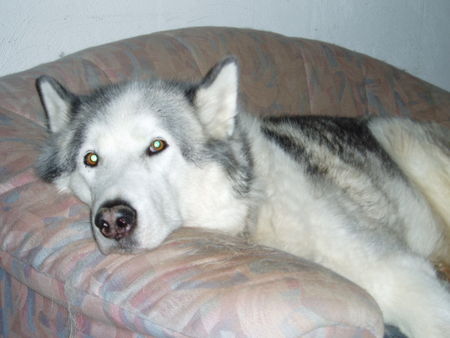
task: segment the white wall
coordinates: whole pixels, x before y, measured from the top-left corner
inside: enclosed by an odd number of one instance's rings
[[[191,26],[212,25],[246,27],[269,30],[292,36],[312,38],[330,42],[382,59],[430,82],[450,91],[450,0],[256,0],[133,0],[123,1],[101,0],[0,0],[0,75],[17,72],[91,46],[156,31]]]

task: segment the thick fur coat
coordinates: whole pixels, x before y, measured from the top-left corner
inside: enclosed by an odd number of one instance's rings
[[[238,68],[233,58],[227,58],[216,66],[197,84],[158,80],[117,84],[98,89],[86,96],[74,95],[53,79],[45,76],[38,79],[37,88],[49,119],[49,137],[38,162],[38,171],[44,180],[55,183],[61,190],[70,191],[91,207],[93,233],[101,251],[106,254],[115,251],[131,253],[156,247],[174,230],[182,226],[203,227],[235,235],[245,234],[254,242],[274,247],[317,262],[341,274],[366,289],[378,302],[388,323],[394,324],[410,337],[445,337],[450,331],[450,295],[438,279],[430,261],[449,261],[450,197],[450,132],[434,123],[419,123],[406,119],[370,117],[360,119],[319,117],[276,117],[260,119],[238,109]]]

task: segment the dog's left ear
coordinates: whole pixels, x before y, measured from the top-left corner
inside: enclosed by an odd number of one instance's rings
[[[58,81],[51,77],[43,75],[36,80],[36,87],[40,97],[43,106],[47,115],[49,128],[52,133],[59,132],[66,125],[70,118],[72,105],[75,100],[75,95],[70,92],[61,85]]]
[[[213,67],[206,75],[197,89],[193,99],[193,104],[197,107],[200,119],[211,137],[218,139],[222,139],[232,135],[234,129],[237,112],[238,82],[238,66],[235,57],[228,57]]]

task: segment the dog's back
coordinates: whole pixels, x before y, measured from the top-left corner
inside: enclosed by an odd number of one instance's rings
[[[406,240],[408,246],[416,253],[437,262],[450,263],[450,130],[433,123],[421,123],[402,118],[373,117],[360,119],[312,116],[265,118],[261,128],[265,136],[280,147],[293,159],[299,163],[306,175],[325,187],[334,186],[351,204],[351,212],[360,212],[359,218],[368,217]]]
[[[375,223],[385,231],[397,234],[417,254],[438,261],[449,262],[448,246],[450,223],[450,157],[449,150],[450,136],[448,130],[435,124],[418,123],[408,119],[375,117],[357,119],[313,116],[267,118],[263,121],[262,130],[265,136],[280,147],[299,164],[308,180],[315,180],[322,189],[329,189],[328,195],[336,195],[335,204],[342,204],[340,208],[357,217],[360,223]],[[341,203],[344,198],[347,202]]]
[[[449,178],[450,158],[448,152],[449,132],[433,124],[423,124],[406,119],[396,119],[376,117],[359,119],[320,117],[272,117],[262,122],[261,132],[268,141],[256,150],[259,157],[266,147],[270,153],[262,165],[271,169],[262,172],[267,197],[260,211],[255,236],[257,241],[317,261],[349,278],[369,291],[379,303],[387,322],[395,323],[408,335],[422,337],[441,337],[450,327],[450,297],[437,279],[428,259],[447,261],[449,210]]]

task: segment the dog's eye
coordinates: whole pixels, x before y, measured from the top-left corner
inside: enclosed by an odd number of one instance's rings
[[[167,142],[162,139],[158,138],[156,139],[155,139],[151,142],[149,147],[148,148],[148,153],[149,155],[153,155],[162,151],[167,148],[168,145]]]
[[[89,152],[85,155],[84,159],[84,163],[86,166],[93,167],[97,166],[99,159],[98,155],[94,152]]]

